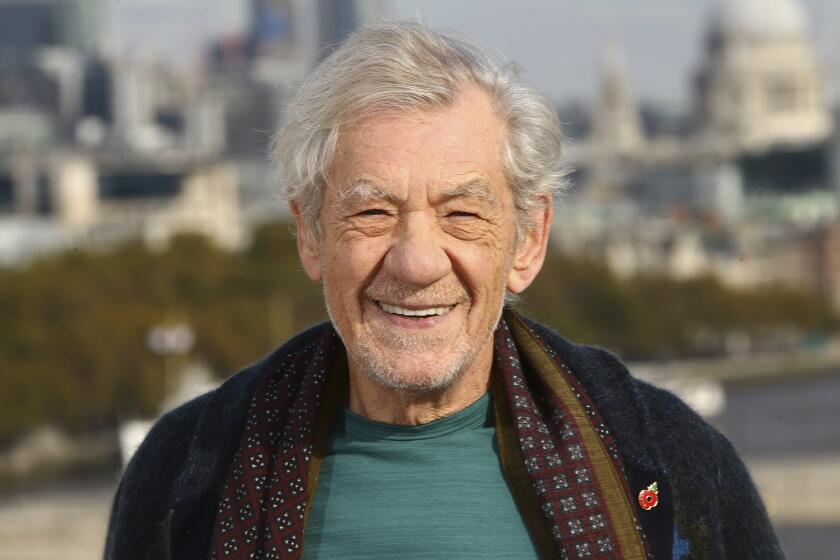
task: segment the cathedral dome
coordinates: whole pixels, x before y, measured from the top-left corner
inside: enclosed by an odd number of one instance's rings
[[[729,36],[733,35],[761,39],[774,39],[788,37],[801,37],[807,34],[807,16],[797,0],[715,0],[710,15],[710,30],[714,33]]]

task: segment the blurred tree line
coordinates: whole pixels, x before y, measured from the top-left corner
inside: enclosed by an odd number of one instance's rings
[[[189,358],[202,361],[221,377],[227,377],[301,329],[325,318],[320,287],[307,278],[298,261],[294,239],[287,224],[274,224],[258,230],[248,251],[229,253],[215,249],[200,237],[179,237],[165,252],[150,252],[137,243],[103,254],[72,251],[37,262],[22,270],[0,270],[0,443],[41,424],[54,423],[72,432],[111,427],[124,417],[155,414],[164,391],[164,359],[147,348],[147,338],[152,327],[183,322],[191,325],[196,337]],[[607,346],[632,359],[672,358],[720,352],[727,333],[738,332],[755,335],[776,330],[826,333],[837,329],[838,321],[821,301],[806,295],[772,289],[737,293],[708,278],[681,282],[656,277],[616,278],[601,264],[550,253],[543,272],[519,304],[529,315],[544,321],[572,339]]]

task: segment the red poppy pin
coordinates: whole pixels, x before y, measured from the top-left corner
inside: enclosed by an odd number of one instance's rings
[[[658,505],[659,498],[658,495],[658,483],[654,481],[651,485],[644,489],[639,493],[638,500],[640,507],[646,511],[650,510]]]

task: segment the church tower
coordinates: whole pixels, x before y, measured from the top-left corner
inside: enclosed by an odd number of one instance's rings
[[[643,143],[642,127],[638,107],[630,89],[623,52],[616,44],[607,47],[602,68],[598,102],[593,117],[593,137],[600,149],[613,154],[622,155],[636,151]]]

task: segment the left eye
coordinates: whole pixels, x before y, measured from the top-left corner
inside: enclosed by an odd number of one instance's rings
[[[448,214],[448,217],[461,218],[473,218],[477,217],[477,214],[471,212],[461,211],[453,211]]]

